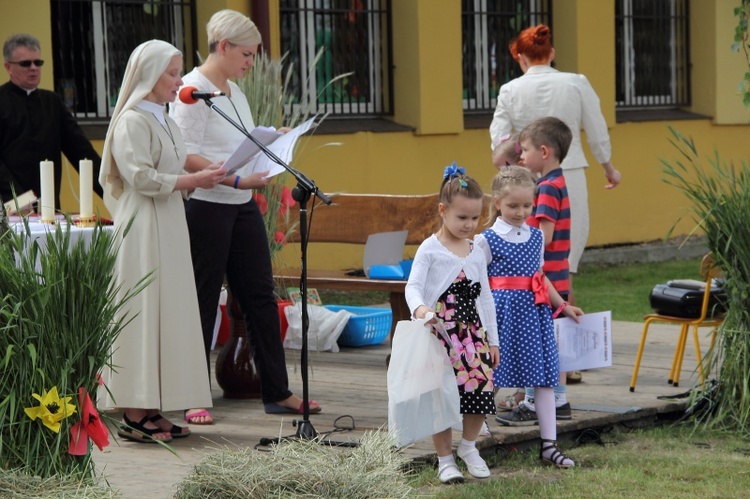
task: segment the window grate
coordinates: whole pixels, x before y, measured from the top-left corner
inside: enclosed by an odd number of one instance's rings
[[[499,89],[502,84],[522,75],[520,68],[510,54],[508,48],[513,39],[525,28],[541,24],[545,24],[551,27],[551,2],[547,0],[462,0],[462,52],[463,82],[463,106],[466,113],[483,113],[494,110]]]
[[[691,101],[689,37],[689,16],[687,0],[617,0],[616,5],[616,105],[618,109],[673,108],[681,106],[689,106]]]
[[[109,118],[114,107],[129,55],[136,46],[150,39],[161,39],[170,42],[183,52],[186,67],[191,68],[195,65],[196,39],[195,0],[170,1],[134,0],[51,0],[54,71],[55,90],[62,96],[66,105],[81,121],[96,121]]]
[[[293,68],[289,91],[293,96],[290,113],[301,107],[307,112],[337,116],[378,116],[392,113],[392,97],[390,0],[280,0],[281,50]],[[352,73],[345,77],[339,75]]]

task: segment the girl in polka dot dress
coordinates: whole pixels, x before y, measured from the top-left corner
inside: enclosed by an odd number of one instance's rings
[[[553,387],[558,384],[559,374],[558,352],[554,334],[552,307],[556,308],[555,316],[561,313],[578,321],[577,317],[583,314],[582,309],[566,304],[542,272],[544,239],[541,231],[526,224],[533,207],[536,184],[534,176],[528,169],[518,166],[501,167],[492,184],[494,225],[475,238],[475,243],[485,258],[495,306],[500,344],[500,362],[494,373],[495,384],[499,387],[536,387],[536,408],[542,442],[539,456],[543,462],[563,468],[574,467],[574,462],[559,451],[556,444],[556,419]]]
[[[492,370],[497,366],[499,358],[495,311],[487,277],[487,269],[483,254],[475,250],[471,238],[477,227],[483,206],[483,193],[476,181],[465,175],[465,170],[453,164],[445,169],[439,200],[438,211],[442,221],[441,228],[421,244],[415,256],[405,293],[407,302],[414,317],[423,319],[430,311],[443,324],[451,340],[450,345],[438,334],[453,364],[460,396],[460,409],[463,416],[463,437],[457,451],[472,476],[479,478],[490,477],[490,471],[474,445],[487,414],[494,414]],[[457,467],[452,451],[452,430],[449,428],[432,436],[439,460],[438,478],[444,483],[461,482],[464,477]]]

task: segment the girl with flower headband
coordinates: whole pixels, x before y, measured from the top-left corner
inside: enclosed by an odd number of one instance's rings
[[[499,137],[492,151],[492,158],[493,164],[499,171],[503,166],[516,165],[520,165],[521,159],[521,148],[519,140],[519,134],[517,133],[512,135],[508,134]]]
[[[498,341],[494,307],[487,277],[487,269],[483,254],[475,250],[471,238],[477,227],[483,206],[483,192],[475,180],[466,175],[465,169],[453,164],[445,168],[439,199],[438,212],[443,221],[440,229],[422,243],[416,253],[405,293],[413,318],[423,318],[431,311],[443,325],[451,338],[451,345],[441,339],[452,361],[460,395],[460,409],[463,416],[463,437],[457,451],[458,456],[464,461],[470,474],[477,478],[490,477],[489,469],[476,448],[475,443],[487,414],[494,414],[492,369],[499,363]],[[439,460],[438,477],[444,484],[463,481],[463,476],[456,464],[452,451],[452,430],[449,428],[432,436]]]
[[[532,172],[523,166],[503,166],[493,180],[492,188],[494,225],[475,237],[476,246],[488,267],[489,281],[496,311],[501,358],[494,375],[494,383],[500,387],[536,387],[535,403],[541,439],[540,458],[543,462],[562,468],[574,467],[574,462],[563,454],[556,446],[556,413],[553,387],[557,386],[559,379],[559,360],[552,319],[561,313],[576,320],[584,312],[579,308],[567,304],[543,274],[544,236],[540,229],[527,225],[526,221],[533,210],[536,181]]]

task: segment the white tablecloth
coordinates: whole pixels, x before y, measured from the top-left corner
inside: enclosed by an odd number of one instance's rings
[[[31,242],[36,242],[39,246],[42,252],[46,251],[47,245],[47,236],[56,232],[58,226],[64,230],[70,229],[70,244],[72,248],[81,239],[85,241],[87,247],[91,242],[95,228],[93,227],[79,227],[73,224],[69,226],[66,219],[62,216],[58,216],[55,224],[42,223],[38,218],[29,218],[28,223],[30,234]],[[19,234],[26,234],[26,228],[21,217],[9,217],[10,226]],[[105,226],[104,230],[112,230],[113,226]]]

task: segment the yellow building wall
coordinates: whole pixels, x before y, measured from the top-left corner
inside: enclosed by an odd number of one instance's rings
[[[660,160],[676,158],[676,152],[669,142],[668,124],[695,138],[700,151],[707,156],[716,148],[725,160],[746,160],[749,112],[742,104],[736,88],[747,68],[742,54],[730,52],[736,20],[732,13],[736,0],[703,0],[691,2],[692,111],[708,116],[704,119],[616,123],[614,100],[614,0],[556,0],[553,6],[557,68],[586,74],[599,94],[612,139],[614,164],[623,172],[623,182],[616,190],[605,190],[602,170],[591,157],[588,177],[591,218],[590,246],[647,241],[663,238],[680,217],[690,213],[688,204],[679,192],[665,183]],[[490,164],[487,129],[464,130],[461,103],[460,1],[448,0],[400,0],[393,2],[393,30],[395,122],[412,126],[416,131],[370,133],[318,134],[305,140],[293,164],[308,175],[326,192],[417,194],[435,192],[440,185],[442,168],[454,160],[466,168],[487,189],[495,172]],[[42,88],[53,89],[49,0],[27,0],[20,9],[4,9],[0,21],[0,35],[3,39],[15,32],[31,32],[41,39],[43,58],[48,61],[43,70]],[[317,244],[311,246],[310,264],[317,268],[361,267],[361,249]],[[202,54],[207,54],[205,24],[214,12],[227,7],[250,14],[250,0],[197,0],[199,46]],[[63,211],[77,212],[77,173],[69,168],[69,179],[62,179]],[[271,48],[278,47],[278,0],[271,0]],[[678,224],[674,234],[687,234],[693,227],[689,220]],[[298,251],[290,247],[285,258],[291,264],[297,265]],[[102,141],[93,141],[96,148],[101,151]],[[98,200],[94,209],[105,210]],[[0,82],[8,79],[4,71]]]
[[[555,0],[553,4],[553,21],[552,32],[555,51],[555,68],[561,71],[584,74],[596,90],[601,102],[603,115],[611,128],[615,123],[615,91],[616,87],[615,58],[615,15],[614,0],[603,1],[599,0]]]

